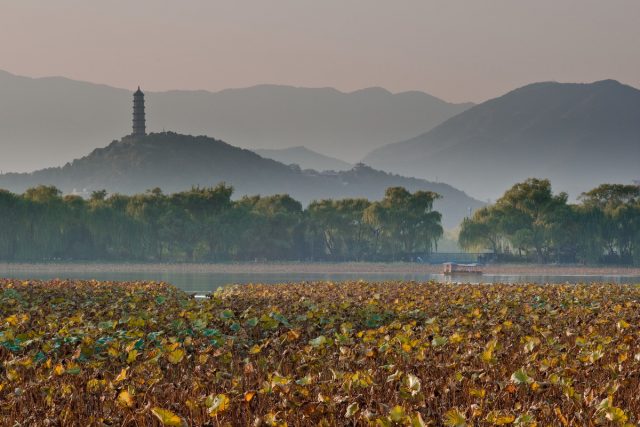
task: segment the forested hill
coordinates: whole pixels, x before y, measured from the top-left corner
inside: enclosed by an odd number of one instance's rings
[[[629,184],[640,178],[640,90],[613,80],[606,80],[588,84],[572,84],[551,82],[531,84],[471,108],[422,135],[406,141],[388,145],[371,153],[362,161],[378,169],[429,179],[437,177],[477,197],[495,199],[513,182],[534,176],[550,178],[556,190],[568,192],[573,198],[602,183],[618,183]]]
[[[142,139],[134,140],[126,137],[62,167],[45,169],[27,174],[0,174],[0,187],[19,193],[40,184],[54,185],[65,193],[78,193],[87,195],[93,191],[104,189],[111,193],[135,194],[158,187],[167,193],[181,191],[196,186],[212,186],[224,181],[235,188],[235,197],[257,194],[266,195],[287,193],[305,205],[315,199],[361,197],[373,200],[381,200],[387,187],[401,186],[410,191],[425,190],[437,192],[443,197],[435,203],[435,209],[442,213],[444,228],[456,227],[468,213],[469,209],[475,210],[484,204],[449,185],[390,174],[359,165],[348,171],[329,173],[302,170],[262,157],[251,151],[232,146],[224,142],[203,136],[190,136],[166,132],[151,134]]]

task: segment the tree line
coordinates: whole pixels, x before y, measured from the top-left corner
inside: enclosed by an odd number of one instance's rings
[[[233,188],[225,184],[210,188],[199,188],[168,195],[157,189],[133,196],[96,191],[87,199],[74,195],[63,195],[56,187],[46,186],[33,187],[21,195],[0,189],[0,261],[93,260],[175,262],[197,262],[271,260],[393,261],[428,256],[442,235],[441,214],[433,209],[433,203],[440,195],[427,191],[410,192],[401,187],[388,188],[383,199],[375,202],[363,199],[323,200],[313,202],[306,209],[289,195],[253,196],[232,200]]]
[[[495,204],[477,210],[472,217],[463,221],[459,236],[459,244],[466,249],[485,249],[493,252],[498,260],[525,260],[539,262],[572,262],[583,263],[640,264],[640,185],[604,184],[581,195],[576,203],[569,203],[567,193],[553,194],[550,180],[530,179],[512,186]]]

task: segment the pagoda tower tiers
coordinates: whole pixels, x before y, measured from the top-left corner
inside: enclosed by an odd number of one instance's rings
[[[146,136],[145,104],[144,98],[144,94],[138,86],[138,90],[134,93],[133,100],[133,130],[132,137],[142,137]]]

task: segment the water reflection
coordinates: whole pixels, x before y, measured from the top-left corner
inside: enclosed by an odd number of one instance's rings
[[[162,281],[170,283],[185,291],[197,293],[209,292],[226,285],[231,284],[264,283],[272,284],[290,282],[319,281],[355,281],[359,280],[374,281],[402,280],[407,281],[426,281],[433,280],[446,283],[535,283],[539,284],[554,283],[580,283],[603,282],[619,284],[627,283],[640,284],[640,276],[600,275],[586,276],[570,275],[456,275],[446,276],[442,274],[434,274],[362,273],[213,273],[189,272],[45,272],[28,273],[21,271],[0,271],[0,277],[10,277],[20,279],[37,279],[48,280],[56,278],[86,280],[94,279],[102,281]]]

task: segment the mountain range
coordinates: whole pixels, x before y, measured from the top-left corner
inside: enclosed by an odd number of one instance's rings
[[[303,145],[310,149],[354,164],[370,151],[387,143],[412,137],[426,131],[470,107],[473,104],[452,104],[418,91],[393,94],[382,88],[370,88],[347,93],[330,88],[302,88],[286,86],[263,85],[242,89],[229,89],[218,92],[190,91],[146,92],[147,120],[148,130],[158,132],[164,129],[195,135],[212,135],[244,148],[277,149]],[[71,158],[77,158],[119,136],[128,134],[131,126],[131,91],[58,77],[33,78],[23,77],[0,71],[0,147],[7,147],[0,159],[0,171],[24,172],[63,164]]]
[[[567,191],[572,198],[602,183],[631,183],[640,179],[640,90],[609,79],[588,84],[545,82],[528,85],[480,104],[450,104],[421,92],[392,93],[375,87],[346,94],[330,88],[313,89],[266,85],[217,92],[183,91],[147,93],[148,124],[151,129],[169,128],[196,134],[212,134],[234,143],[234,147],[212,138],[186,136],[162,131],[134,144],[130,139],[116,140],[106,148],[98,148],[115,135],[127,133],[130,126],[131,91],[55,77],[33,79],[0,72],[0,171],[39,171],[29,174],[0,174],[0,185],[18,191],[39,183],[54,183],[66,191],[101,188],[130,193],[158,186],[173,192],[195,185],[211,185],[219,181],[231,182],[240,194],[288,192],[305,203],[313,199],[361,196],[376,200],[389,185],[403,185],[412,190],[439,188],[445,199],[439,201],[448,224],[458,221],[467,211],[480,203],[455,188],[482,199],[495,199],[516,182],[532,177],[550,178],[556,191]],[[78,158],[64,167],[42,168],[48,165],[61,165],[71,158]],[[372,168],[350,166],[359,160]],[[153,164],[165,172],[169,179],[158,173]],[[237,147],[252,147],[257,154]]]
[[[411,191],[428,190],[439,193],[443,198],[436,201],[435,208],[443,214],[443,227],[455,228],[470,211],[481,207],[483,203],[446,184],[429,182],[421,179],[409,178],[378,171],[361,164],[347,171],[322,173],[312,170],[302,170],[297,166],[289,166],[273,160],[264,158],[253,152],[230,145],[222,141],[202,136],[195,137],[169,132],[151,134],[139,139],[128,137],[113,142],[106,147],[93,150],[89,155],[73,161],[62,167],[47,168],[31,173],[12,173],[0,175],[0,187],[19,192],[40,184],[54,185],[66,193],[79,193],[87,196],[92,191],[104,189],[111,193],[139,193],[157,187],[168,193],[185,190],[193,186],[212,186],[223,181],[233,186],[235,190],[235,197],[257,194],[267,195],[287,193],[305,205],[315,199],[332,198],[363,197],[373,200],[382,199],[386,187],[401,186]]]
[[[478,198],[496,198],[514,183],[530,177],[549,178],[556,191],[567,191],[572,198],[602,183],[630,183],[640,178],[640,90],[612,80],[605,80],[589,84],[575,84],[550,82],[531,84],[475,106],[416,137],[377,149],[365,157],[363,162],[376,168],[406,175],[446,182]]]

